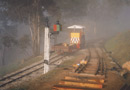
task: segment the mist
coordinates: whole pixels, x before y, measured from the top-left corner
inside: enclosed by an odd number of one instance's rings
[[[91,38],[95,37],[94,32],[95,29],[96,36],[97,38],[100,37],[110,36],[119,32],[125,31],[130,29],[129,22],[130,24],[130,0],[81,0],[83,1],[75,0],[66,0],[64,3],[64,0],[58,0],[58,5],[60,8],[62,14],[62,18],[61,19],[63,23],[63,25],[67,26],[75,24],[82,25],[86,27],[86,31],[87,37],[88,38],[92,39]]]
[[[53,45],[59,43],[70,43],[70,31],[66,28],[72,25],[80,25],[85,26],[85,28],[86,40],[90,40],[103,38],[110,37],[120,32],[130,30],[130,0],[47,0],[49,1],[44,0],[42,1],[45,1],[45,6],[40,3],[39,8],[44,6],[44,8],[47,13],[44,13],[44,15],[45,16],[41,16],[40,23],[40,29],[41,33],[40,42],[40,53],[44,52],[43,51],[44,33],[45,19],[44,17],[45,17],[49,15],[49,25],[51,32],[53,28],[53,24],[55,24],[57,19],[58,20],[59,20],[62,26],[62,30],[57,37],[57,42],[54,41],[54,39],[51,39],[51,45]],[[17,40],[18,40],[25,35],[28,35],[31,43],[32,43],[31,38],[30,29],[30,25],[24,20],[28,19],[24,16],[27,12],[25,8],[20,12],[24,12],[26,13],[21,15],[24,15],[20,17],[24,18],[19,22],[16,20],[20,18],[13,18],[14,20],[11,21],[12,25],[10,28],[9,26],[9,22],[12,18],[9,17],[11,17],[8,13],[0,15],[1,22],[0,23],[0,36],[5,35],[8,33],[12,36]],[[7,64],[13,61],[18,61],[28,57],[32,56],[32,45],[28,46],[27,47],[28,55],[18,47],[16,46],[12,46],[7,50],[6,59]],[[8,11],[8,4],[4,3],[6,4],[0,4],[1,5],[0,10],[1,12],[5,12]],[[0,54],[2,60],[2,55],[3,48],[2,44],[0,44],[1,56]],[[33,7],[32,0],[31,3],[27,4],[27,5],[23,3],[27,8],[30,8],[27,6],[31,5],[32,5]],[[7,21],[8,26],[4,26],[4,25],[2,21]],[[31,11],[31,13],[35,11],[33,9],[27,9]],[[39,13],[42,9],[38,9]],[[14,28],[10,29],[13,25]],[[15,11],[14,7],[13,9],[14,13]],[[9,28],[4,28],[2,27],[7,27]],[[43,10],[41,13],[43,14]],[[55,38],[55,36],[52,37]],[[22,13],[18,14],[19,15]]]

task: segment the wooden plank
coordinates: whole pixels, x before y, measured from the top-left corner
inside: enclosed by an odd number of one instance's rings
[[[62,85],[67,85],[81,87],[91,88],[98,89],[102,89],[103,87],[103,85],[102,84],[88,83],[77,82],[65,81],[60,81],[59,84]]]
[[[88,65],[86,68],[86,69],[93,68],[97,69],[98,67],[98,65]]]
[[[105,79],[105,76],[103,75],[95,75],[91,74],[79,73],[69,73],[69,77],[70,76],[76,77],[74,76],[78,77],[91,78],[100,78]]]
[[[87,71],[90,70],[88,71],[93,70],[95,71],[97,69],[93,68],[87,68],[83,71]]]
[[[85,89],[79,89],[66,87],[53,87],[52,90],[87,90]]]
[[[99,80],[93,79],[63,79],[60,81],[68,81],[75,82],[84,83],[88,83],[99,84],[103,84],[104,82],[104,80],[103,79]]]
[[[85,78],[75,77],[67,76],[63,78],[66,80],[71,80],[84,81],[95,82],[104,83],[106,81],[104,79],[94,78]]]
[[[53,90],[102,90],[100,89],[95,89],[83,87],[72,86],[64,85],[54,85],[52,89]]]

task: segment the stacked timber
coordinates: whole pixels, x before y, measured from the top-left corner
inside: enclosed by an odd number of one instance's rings
[[[104,81],[105,77],[100,75],[96,75],[82,74],[78,74],[74,73],[68,76],[64,77],[65,78],[61,80],[58,84],[59,85],[54,85],[52,89],[53,90],[99,90],[103,88]]]
[[[126,69],[130,71],[130,61],[129,61],[125,63],[124,63],[122,67],[122,68]]]

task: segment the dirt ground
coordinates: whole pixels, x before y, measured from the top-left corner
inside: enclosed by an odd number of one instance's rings
[[[12,87],[9,89],[7,90],[51,90],[52,86],[56,84],[62,79],[63,79],[63,77],[67,75],[75,69],[71,66],[74,64],[80,63],[78,62],[85,58],[86,55],[88,55],[88,51],[85,49],[83,50],[81,50],[74,53],[70,53],[69,55],[74,57],[64,62],[60,65],[58,66],[54,69],[48,72],[48,73],[41,76],[33,80],[25,82],[21,84],[16,87]]]
[[[45,75],[40,77],[37,82],[33,81],[34,82],[29,85],[34,87],[29,87],[29,89],[27,90],[51,90],[52,86],[56,84],[67,75],[70,73],[68,72],[72,72],[74,68],[71,66],[75,63],[76,65],[76,63],[80,63],[78,62],[83,59],[83,57],[84,59],[86,54],[84,52],[87,50],[81,50],[80,52],[72,54],[72,55],[76,56],[74,58],[68,61],[66,61],[60,66],[56,68],[52,71],[51,71]]]
[[[19,86],[14,88],[8,90],[51,90],[52,86],[56,84],[62,79],[70,73],[68,72],[72,72],[74,68],[71,66],[74,64],[79,63],[79,61],[80,61],[84,58],[85,58],[86,55],[88,55],[88,50],[86,49],[82,50],[79,51],[79,52],[71,54],[72,55],[75,57],[70,60],[68,60],[63,63],[59,66],[58,66],[53,70],[46,74],[41,76],[36,79],[35,80],[26,82]],[[126,81],[120,76],[119,72],[118,72],[115,70],[111,70],[112,67],[116,67],[115,63],[113,63],[111,59],[106,55],[104,60],[105,60],[107,68],[106,78],[104,86],[102,90],[120,90],[120,89],[122,86]],[[130,77],[128,77],[127,79],[127,83],[128,82],[130,82]]]
[[[106,77],[106,81],[103,89],[101,90],[120,90],[121,87],[128,81],[130,81],[130,79],[127,78],[126,81],[120,74],[120,70],[118,70],[119,67],[113,62],[111,58],[109,58],[109,56],[105,54],[105,59],[104,59],[106,63],[107,69]],[[116,70],[112,70],[113,67],[118,68]]]

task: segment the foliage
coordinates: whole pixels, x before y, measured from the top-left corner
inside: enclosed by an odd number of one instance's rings
[[[18,43],[19,47],[22,49],[26,49],[30,44],[30,40],[29,35],[23,35],[25,36],[21,37]]]
[[[10,18],[12,20],[20,22],[20,21],[25,23],[26,21],[27,23],[30,17],[32,19],[34,16],[35,13],[35,16],[38,10],[38,14],[40,15],[40,17],[42,21],[45,17],[43,15],[43,8],[42,8],[43,6],[45,10],[46,9],[50,14],[52,16],[56,18],[59,16],[60,16],[60,14],[58,10],[58,8],[53,0],[20,0],[22,1],[16,0],[1,0],[4,5],[4,7],[8,8],[3,12],[3,13],[9,17],[7,18]]]
[[[34,56],[36,56],[40,54],[40,33],[43,28],[44,23],[45,17],[42,13],[46,11],[49,12],[51,17],[55,18],[59,18],[60,14],[58,13],[58,9],[54,1],[52,0],[20,0],[22,1],[16,0],[1,0],[6,8],[6,10],[4,10],[3,14],[7,16],[10,20],[17,22],[21,22],[25,23],[30,26],[30,30],[32,42],[32,47]]]
[[[17,40],[15,40],[15,38],[11,36],[3,36],[2,39],[2,43],[4,46],[9,48],[10,47],[13,45],[17,45]]]
[[[0,77],[1,77],[12,72],[14,72],[25,67],[37,62],[41,60],[42,60],[42,56],[38,56],[36,57],[32,57],[27,59],[26,62],[23,63],[22,61],[17,61],[9,64],[5,66],[0,66]]]
[[[3,36],[2,39],[2,43],[4,47],[3,48],[3,52],[2,61],[2,65],[5,65],[5,60],[6,48],[8,48],[14,45],[17,45],[17,40],[13,39],[15,38],[11,36]]]

